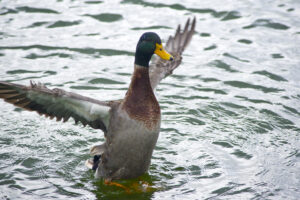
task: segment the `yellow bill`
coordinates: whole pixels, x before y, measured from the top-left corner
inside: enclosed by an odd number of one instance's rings
[[[160,57],[161,58],[165,60],[169,60],[172,61],[174,59],[173,56],[166,51],[164,49],[162,45],[163,44],[160,44],[156,43],[156,48],[154,52],[154,53]]]

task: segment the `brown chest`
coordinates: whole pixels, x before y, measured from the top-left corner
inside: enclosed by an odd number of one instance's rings
[[[130,86],[123,103],[123,109],[125,109],[128,114],[130,118],[143,122],[147,128],[151,130],[158,126],[160,122],[160,108],[155,96],[151,87],[148,73],[148,69],[144,69],[144,67],[142,68],[135,69]]]

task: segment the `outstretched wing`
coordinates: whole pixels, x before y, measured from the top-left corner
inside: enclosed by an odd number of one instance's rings
[[[175,36],[170,36],[165,46],[165,48],[168,52],[174,56],[174,60],[170,62],[157,57],[150,66],[150,75],[149,73],[152,88],[154,90],[160,81],[164,78],[171,74],[172,74],[173,70],[177,68],[180,64],[182,60],[181,56],[183,52],[188,45],[195,31],[196,21],[195,17],[190,25],[190,19],[188,19],[182,32],[181,33],[181,29],[180,24],[178,27]]]
[[[0,82],[0,98],[3,98],[7,102],[30,111],[37,111],[40,115],[44,115],[52,120],[55,116],[58,122],[63,119],[65,123],[70,117],[74,118],[76,124],[80,121],[84,126],[89,125],[93,128],[102,130],[106,133],[109,120],[109,115],[110,107],[108,102],[104,102],[100,101],[73,93],[64,91],[64,90],[56,88],[52,90],[41,84],[36,84],[31,82],[30,86],[26,86],[22,85],[5,82]]]

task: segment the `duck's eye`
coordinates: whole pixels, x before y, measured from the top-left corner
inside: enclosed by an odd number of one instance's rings
[[[162,48],[160,48],[160,51],[162,51]]]

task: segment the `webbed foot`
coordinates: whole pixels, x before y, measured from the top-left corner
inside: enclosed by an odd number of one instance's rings
[[[131,189],[119,183],[111,181],[111,179],[105,179],[104,182],[104,184],[112,186],[116,186],[123,189],[128,193],[132,192],[131,191]]]
[[[122,184],[115,182],[108,178],[109,179],[104,179],[104,184],[107,185],[112,186],[116,186],[116,187],[124,189],[126,193],[145,193],[157,191],[157,188],[153,187],[153,185],[148,183],[147,181],[135,181],[128,184],[126,186]]]

